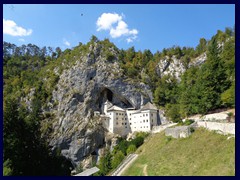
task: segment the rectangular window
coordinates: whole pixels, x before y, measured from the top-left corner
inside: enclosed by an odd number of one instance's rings
[[[124,123],[121,124],[124,125]]]
[[[148,122],[148,120],[145,121]]]
[[[145,122],[145,120],[142,121]]]
[[[150,115],[153,116],[153,114]]]
[[[124,118],[121,119],[124,120]]]
[[[118,120],[118,118],[115,119]]]
[[[127,123],[124,124],[127,125]]]
[[[127,128],[127,126],[124,127]]]
[[[143,117],[145,117],[145,114],[143,114]]]
[[[116,122],[116,125],[118,125],[118,122]]]
[[[132,124],[131,122],[130,125]]]
[[[153,123],[153,118],[152,121]]]
[[[118,113],[115,114],[118,115]]]
[[[131,118],[130,119],[131,121]]]
[[[110,113],[109,113],[110,115],[112,114]]]
[[[145,115],[148,116],[148,114]]]

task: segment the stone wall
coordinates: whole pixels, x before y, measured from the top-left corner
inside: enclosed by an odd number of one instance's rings
[[[202,127],[206,128],[210,130],[215,130],[220,133],[225,135],[226,134],[234,134],[235,136],[235,123],[226,123],[212,122],[198,121],[197,123],[198,127]]]
[[[165,133],[166,136],[172,136],[174,138],[184,138],[188,137],[191,133],[190,131],[190,127],[188,126],[176,126],[178,127],[170,128],[166,128]]]
[[[198,114],[198,115],[191,116],[185,119],[183,119],[183,123],[186,119],[191,119],[195,121],[203,121],[218,122],[227,122],[228,117],[228,113],[231,112],[232,112],[234,116],[233,116],[232,120],[234,123],[235,119],[235,109],[230,109],[232,110],[229,110],[221,112],[211,114],[207,114],[203,116],[202,116]]]

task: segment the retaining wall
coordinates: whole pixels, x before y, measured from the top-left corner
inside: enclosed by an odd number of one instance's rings
[[[198,127],[204,127],[210,130],[215,130],[225,135],[226,134],[234,134],[235,136],[235,123],[224,123],[212,122],[198,121],[197,123]]]

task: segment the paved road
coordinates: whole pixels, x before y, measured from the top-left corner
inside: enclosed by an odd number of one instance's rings
[[[112,176],[120,176],[124,170],[126,170],[131,163],[136,159],[138,155],[136,154],[131,154],[129,155],[128,155],[126,159],[121,163],[111,175]]]

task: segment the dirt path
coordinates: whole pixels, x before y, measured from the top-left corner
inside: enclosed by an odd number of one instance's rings
[[[144,176],[148,176],[147,169],[147,165],[145,165],[143,169],[143,174]]]

